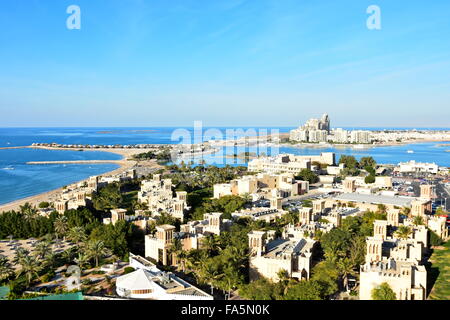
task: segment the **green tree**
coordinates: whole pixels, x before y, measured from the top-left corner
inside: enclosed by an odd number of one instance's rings
[[[395,234],[398,238],[403,239],[408,239],[412,231],[410,227],[404,225],[400,225],[396,231],[395,230]]]
[[[97,192],[94,192],[92,196],[92,201],[95,209],[101,211],[105,211],[121,207],[124,200],[122,194],[120,190],[120,185],[117,183],[111,183],[106,186],[102,188]]]
[[[11,264],[6,256],[2,255],[0,255],[0,283],[8,279],[14,274],[14,270]]]
[[[29,286],[32,281],[35,277],[39,277],[39,273],[42,269],[42,265],[39,260],[35,257],[30,255],[27,255],[21,259],[19,263],[21,268],[20,267],[19,271],[17,275],[18,278],[21,274],[25,276],[27,280],[27,285]]]
[[[302,169],[295,178],[298,180],[307,181],[311,184],[317,183],[319,181],[319,177],[314,172],[307,168],[303,169]]]
[[[322,236],[321,243],[323,249],[325,254],[326,259],[330,260],[331,262],[335,263],[341,258],[346,256],[349,249],[352,236],[350,233],[338,228],[336,228]]]
[[[249,284],[243,285],[239,288],[239,295],[247,299],[252,300],[274,300],[281,295],[281,292],[277,292],[278,288],[274,283],[270,281],[265,278],[262,278],[255,281],[250,282]]]
[[[213,294],[214,290],[214,285],[225,275],[219,271],[218,265],[214,263],[214,260],[210,259],[209,259],[200,265],[200,268],[197,275],[200,282],[200,283],[204,283],[210,285],[211,289],[211,294]]]
[[[371,184],[375,183],[376,179],[377,178],[373,175],[371,174],[367,176],[366,176],[364,180],[366,184]]]
[[[20,211],[24,216],[25,220],[31,221],[32,220],[36,219],[38,216],[38,212],[36,208],[32,206],[31,205],[31,204],[27,202],[24,205],[20,206]]]
[[[82,227],[74,227],[70,229],[68,233],[68,238],[78,246],[85,241],[86,241],[87,237],[85,229]]]
[[[42,260],[47,257],[50,253],[52,253],[51,245],[49,242],[45,241],[39,241],[35,246],[35,251],[34,251],[37,257]]]
[[[48,202],[40,202],[39,204],[39,208],[44,209],[48,208],[50,207],[50,203]]]
[[[344,290],[348,290],[348,276],[354,274],[354,265],[350,259],[346,257],[345,258],[339,259],[336,264],[337,267],[340,274],[342,278],[342,282]]]
[[[106,247],[103,241],[96,240],[92,240],[88,242],[86,247],[88,256],[93,259],[94,259],[96,267],[98,267],[100,259],[110,254],[110,251]]]
[[[214,254],[219,250],[220,250],[218,238],[214,235],[210,235],[205,237],[201,240],[201,245],[203,249],[205,249],[209,256],[210,255]]]
[[[424,220],[422,216],[415,216],[413,219],[413,223],[415,226],[424,225]]]
[[[13,258],[13,263],[17,265],[21,264],[21,263],[26,257],[30,255],[29,251],[23,248],[18,248],[15,253],[14,260]]]
[[[301,281],[294,285],[290,287],[286,294],[283,298],[286,300],[323,300],[322,293],[322,288],[319,282],[312,280],[307,281]]]
[[[354,156],[344,155],[343,155],[340,157],[339,164],[344,164],[346,168],[353,169],[357,168],[360,165]]]
[[[87,253],[79,252],[78,251],[78,255],[75,261],[80,268],[80,269],[84,269],[84,268],[89,262],[90,258],[88,254]]]
[[[397,298],[395,293],[389,285],[389,284],[385,282],[380,285],[381,286],[376,287],[372,290],[371,295],[373,300],[396,300]]]
[[[359,161],[359,167],[362,168],[370,167],[371,168],[375,168],[377,164],[375,160],[371,157],[370,156],[368,157],[362,157]]]
[[[313,267],[312,272],[311,280],[318,282],[322,286],[322,291],[321,295],[324,297],[330,296],[338,291],[338,285],[339,273],[337,268],[335,264],[328,260],[323,260]]]
[[[387,206],[383,204],[378,204],[377,207],[377,213],[380,214],[387,214]]]
[[[58,216],[54,222],[54,227],[57,238],[58,240],[58,236],[62,236],[64,239],[68,229],[68,220],[66,216]]]

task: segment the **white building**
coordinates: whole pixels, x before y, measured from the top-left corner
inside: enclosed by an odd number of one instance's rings
[[[324,130],[312,130],[310,131],[309,132],[309,142],[327,142],[328,135],[328,131]]]
[[[352,131],[351,130],[351,135],[350,142],[353,143],[368,144],[372,142],[371,138],[371,134],[370,131],[356,130]]]
[[[164,272],[160,270],[153,264],[149,261],[141,257],[130,254],[130,265],[137,270],[117,278],[116,283],[116,291],[119,296],[134,299],[167,300],[213,300],[212,296],[197,288],[173,274],[168,272]]]
[[[150,212],[155,213],[166,212],[170,214],[174,217],[183,220],[185,211],[188,210],[187,203],[187,193],[183,191],[177,191],[175,198],[173,195],[171,179],[161,179],[160,174],[155,174],[152,180],[144,180],[141,184],[141,189],[138,193],[138,201],[147,204]]]
[[[282,270],[286,271],[288,276],[292,278],[303,279],[310,279],[311,260],[316,241],[309,238],[283,238],[275,239],[275,231],[271,231],[253,231],[248,234],[251,253],[249,264],[249,272],[250,280],[255,280],[262,276],[273,281],[279,281],[278,272]]]
[[[426,300],[427,273],[424,265],[418,265],[414,262],[402,261],[396,261],[390,258],[388,261],[368,262],[365,265],[361,266],[360,273],[360,300],[372,300],[372,290],[385,282],[389,284],[389,285],[395,293],[398,300]]]
[[[412,173],[423,172],[428,173],[437,174],[439,170],[439,166],[435,163],[425,163],[417,162],[414,160],[412,160],[408,162],[399,163],[395,170],[396,171],[403,173]]]
[[[267,157],[255,159],[251,160],[248,164],[248,170],[255,172],[280,173],[291,173],[296,175],[303,169],[311,169],[312,162],[317,162],[329,165],[335,165],[335,153],[330,153],[326,152],[316,156],[299,156],[291,154],[282,154],[272,157]]]
[[[349,137],[348,138],[349,134],[348,131],[341,128],[339,128],[332,131],[332,136],[331,140],[336,143],[348,143]]]
[[[323,142],[327,141],[327,136],[330,131],[331,126],[329,116],[326,114],[324,114],[321,119],[310,119],[302,126],[294,130],[290,131],[290,140],[294,141],[311,142]]]

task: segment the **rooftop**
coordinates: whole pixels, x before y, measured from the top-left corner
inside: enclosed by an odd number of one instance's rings
[[[289,255],[294,253],[295,254],[300,254],[310,252],[315,242],[314,240],[306,239],[293,239],[295,240],[287,239],[277,239],[268,243],[266,248],[267,252],[265,256],[268,258],[277,259],[281,259],[285,254]]]
[[[410,207],[412,201],[416,200],[416,198],[410,197],[391,196],[374,194],[345,193],[333,197],[335,200],[348,201],[376,204],[393,205],[403,207]]]

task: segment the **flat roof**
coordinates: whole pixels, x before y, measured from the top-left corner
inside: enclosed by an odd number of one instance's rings
[[[276,259],[277,258],[282,258],[282,255],[288,253],[296,253],[300,254],[311,249],[316,241],[309,241],[306,239],[277,239],[268,243],[267,248],[267,252],[265,256],[268,258]]]
[[[374,194],[345,193],[333,197],[333,199],[338,200],[358,202],[376,204],[380,204],[400,206],[400,207],[411,206],[412,201],[416,200],[416,198],[410,197],[391,196]]]

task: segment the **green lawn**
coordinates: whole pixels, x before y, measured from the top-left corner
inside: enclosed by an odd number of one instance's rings
[[[431,272],[430,276],[433,277],[433,275],[437,276],[436,280],[433,287],[428,299],[435,300],[450,300],[450,240],[442,246],[444,249],[435,249],[430,259],[431,264]]]

